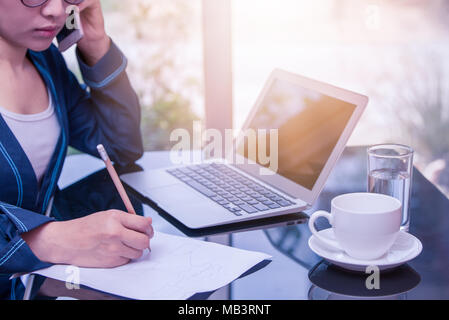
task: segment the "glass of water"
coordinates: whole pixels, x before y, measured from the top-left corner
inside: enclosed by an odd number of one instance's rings
[[[409,205],[410,201],[412,184],[413,164],[413,157],[414,153],[413,149],[407,146],[394,144],[387,144],[374,146],[368,149],[368,192],[389,195],[396,198],[402,202],[402,219],[401,230],[409,232],[410,218]]]

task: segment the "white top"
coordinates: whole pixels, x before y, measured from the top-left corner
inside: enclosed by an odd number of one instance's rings
[[[39,186],[53,154],[60,135],[61,129],[55,111],[54,103],[53,103],[50,92],[48,92],[49,101],[49,105],[47,109],[40,113],[27,115],[12,112],[0,107],[0,113],[20,144],[28,158],[34,170]]]

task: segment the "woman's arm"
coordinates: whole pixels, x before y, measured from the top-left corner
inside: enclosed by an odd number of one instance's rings
[[[98,157],[98,153],[96,148],[99,143],[104,145],[113,162],[124,165],[134,162],[143,155],[143,146],[140,128],[141,114],[140,105],[137,96],[130,83],[125,70],[127,62],[125,57],[112,41],[109,51],[93,68],[86,65],[78,55],[79,63],[83,78],[90,91],[80,85],[72,73],[68,74],[67,80],[68,85],[66,89],[68,96],[69,144],[78,150]]]
[[[133,162],[142,156],[143,148],[140,130],[141,109],[137,96],[130,83],[126,71],[127,61],[124,55],[107,35],[104,29],[104,22],[99,0],[86,0],[80,5],[81,15],[81,20],[85,34],[83,39],[78,43],[77,52],[78,61],[85,84],[90,88],[90,92],[81,86],[73,75],[69,73],[66,78],[68,98],[70,145],[84,152],[97,156],[96,146],[100,143],[104,145],[114,162],[123,165]]]
[[[83,26],[84,36],[78,43],[78,50],[83,54],[83,59],[87,65],[92,66],[94,65],[106,54],[110,47],[110,40],[105,31],[104,24],[104,20],[100,0],[86,0],[79,5],[81,22]]]
[[[10,205],[6,203],[0,202],[0,274],[11,274],[21,272],[29,272],[50,266],[49,263],[39,260],[32,251],[21,236],[23,234],[55,220],[43,215]]]
[[[130,214],[115,210],[109,210],[92,214],[82,218],[66,221],[49,223],[23,234],[22,237],[34,253],[40,260],[55,264],[67,264],[82,267],[109,268],[125,264],[132,259],[137,259],[141,257],[144,249],[149,248],[150,240],[153,235],[153,231],[150,218]]]
[[[30,272],[56,264],[70,264],[82,267],[113,267],[127,263],[131,259],[139,258],[144,250],[149,247],[150,240],[154,235],[151,218],[128,214],[115,210],[100,212],[78,219],[61,222],[57,222],[52,218],[4,203],[0,201],[0,274],[11,274],[25,272]]]

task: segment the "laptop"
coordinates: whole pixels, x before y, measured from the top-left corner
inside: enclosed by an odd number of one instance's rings
[[[182,224],[191,229],[199,229],[221,226],[301,212],[311,207],[319,196],[331,171],[342,153],[368,102],[368,97],[298,75],[277,69],[272,72],[239,134],[231,143],[231,152],[227,151],[222,159],[214,159],[191,164],[175,165],[165,168],[121,175],[121,179],[136,191],[152,201],[160,208]]]

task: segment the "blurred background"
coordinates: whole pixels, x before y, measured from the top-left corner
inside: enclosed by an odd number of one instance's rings
[[[230,2],[231,10],[230,32],[232,36],[232,60],[233,118],[234,128],[240,128],[273,68],[280,68],[367,95],[370,99],[370,104],[350,141],[349,145],[369,145],[390,142],[408,144],[416,150],[415,165],[444,192],[449,194],[449,0],[219,0]],[[204,8],[204,0],[102,0],[108,32],[129,59],[128,73],[139,96],[143,110],[142,129],[146,150],[169,150],[173,144],[169,140],[170,133],[176,128],[185,128],[191,132],[194,119],[205,121],[205,97],[203,31],[209,27],[202,17],[208,13]],[[72,50],[65,55],[71,69],[79,75]],[[221,39],[216,39],[218,46],[222,45]]]

